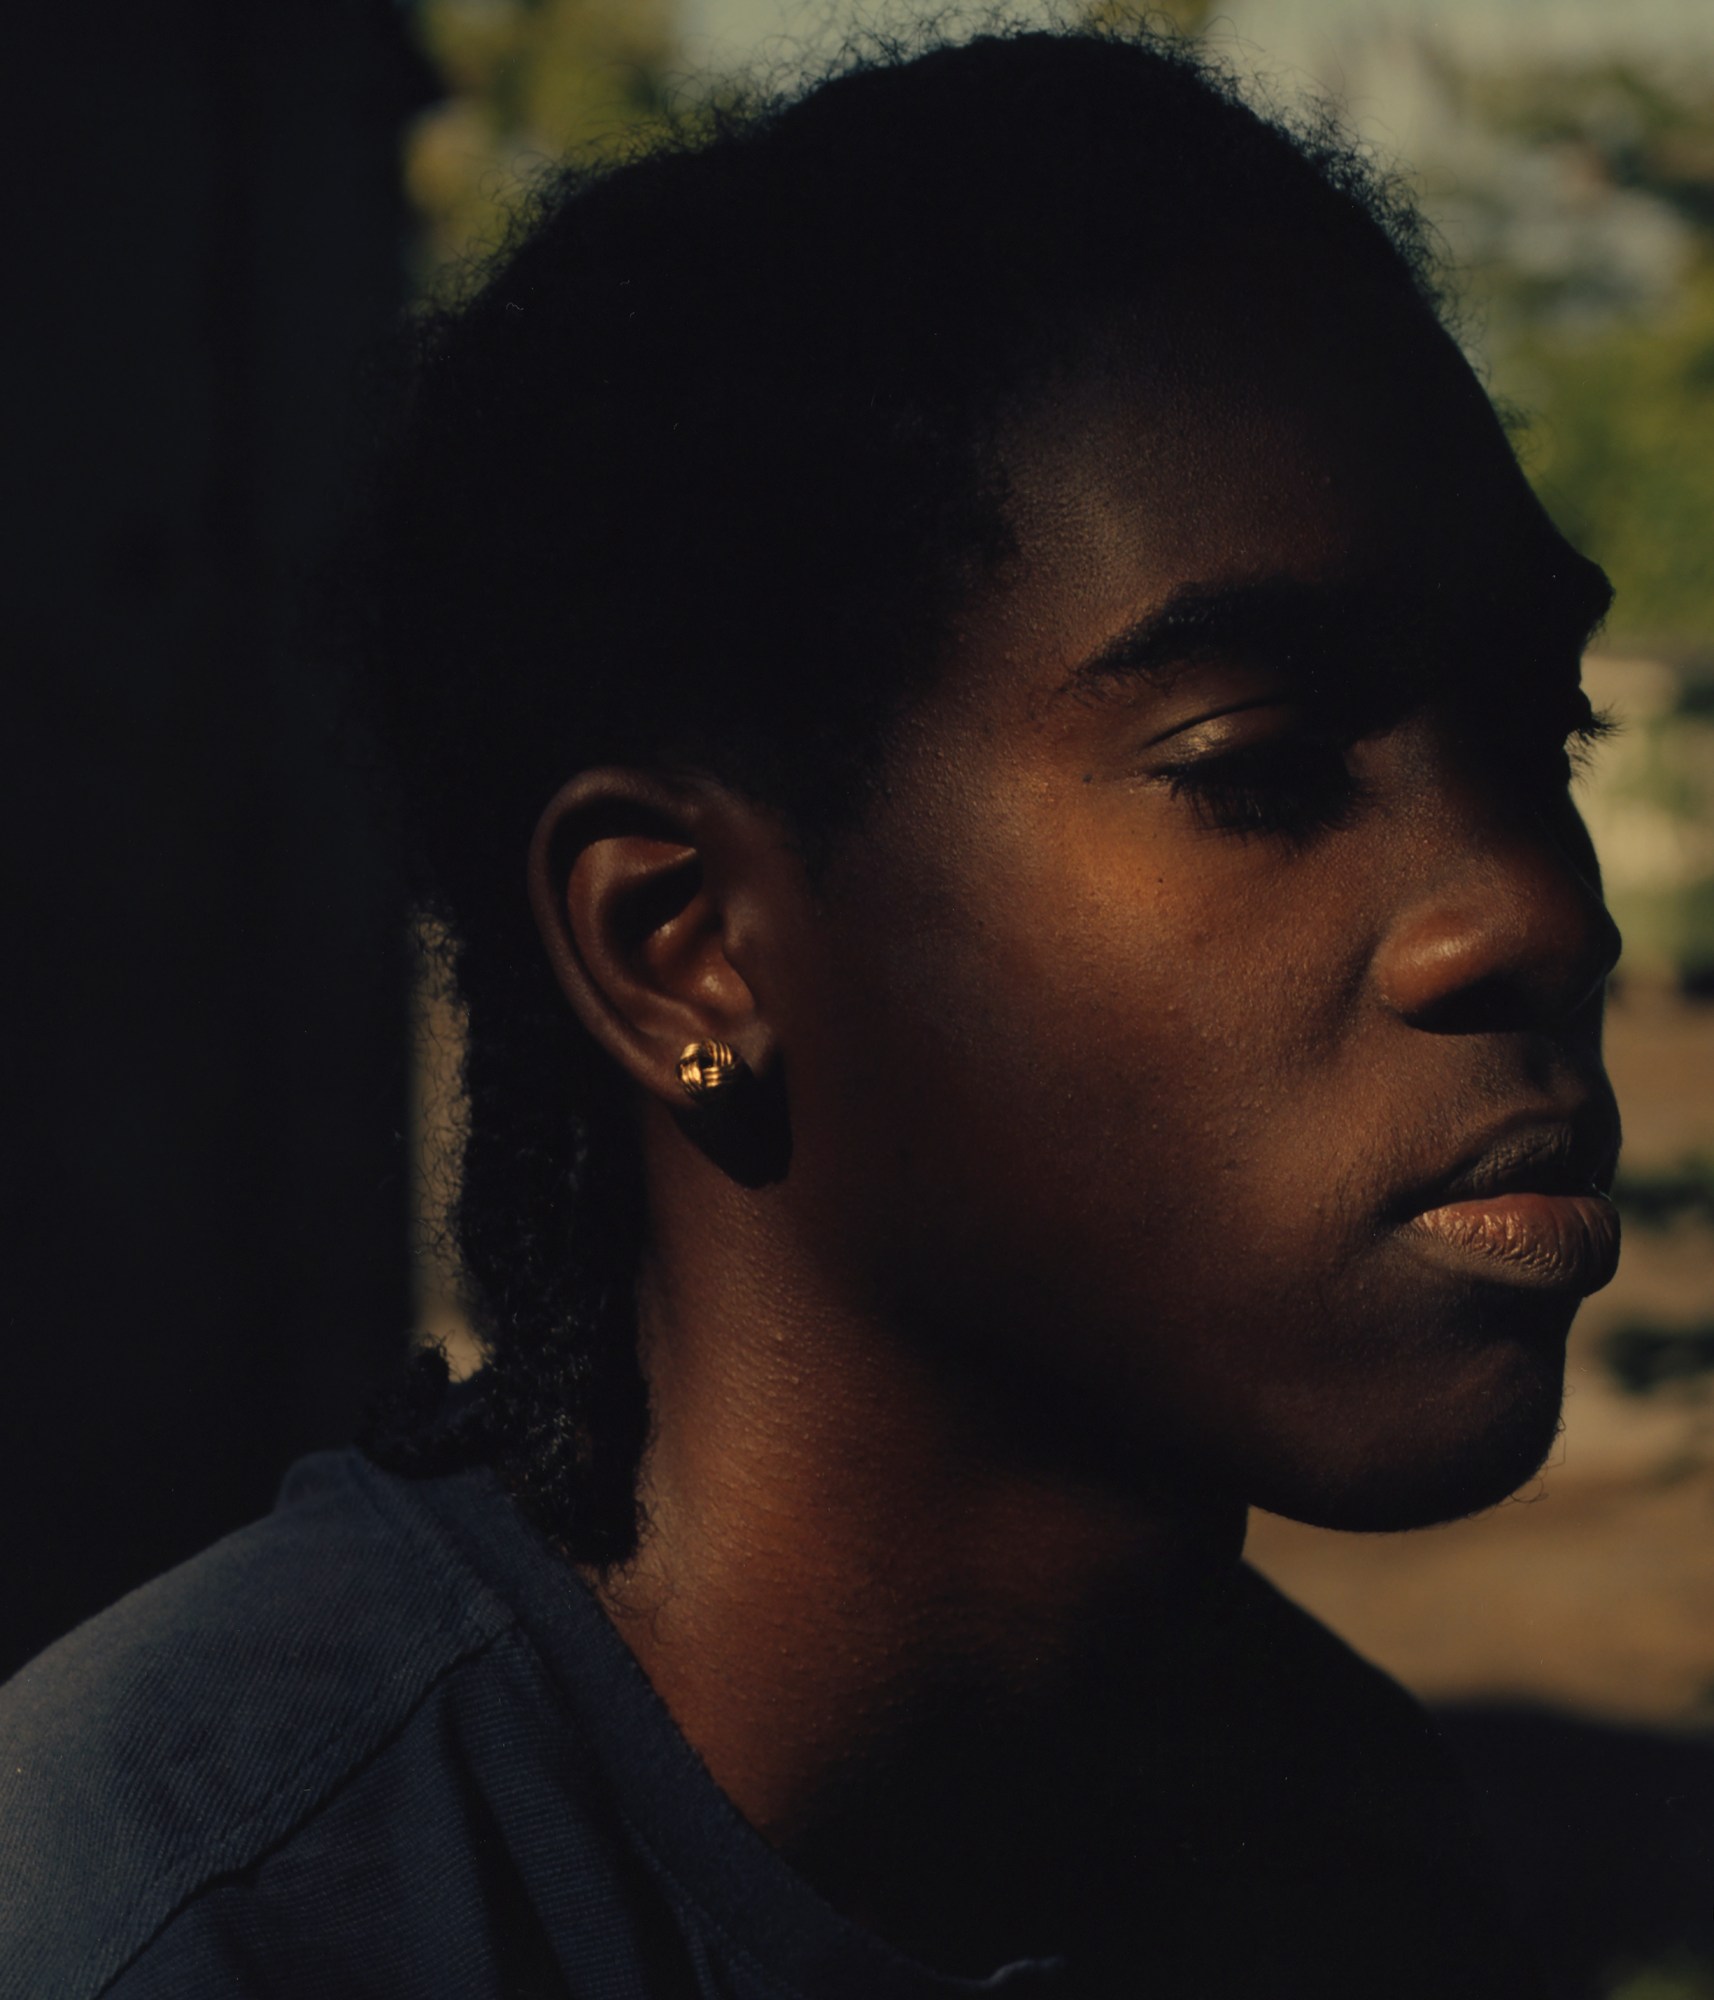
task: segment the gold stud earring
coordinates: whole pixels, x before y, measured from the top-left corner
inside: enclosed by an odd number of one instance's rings
[[[743,1067],[742,1062],[728,1045],[711,1039],[690,1042],[679,1056],[677,1068],[679,1082],[690,1099],[700,1102],[729,1087],[738,1077]]]

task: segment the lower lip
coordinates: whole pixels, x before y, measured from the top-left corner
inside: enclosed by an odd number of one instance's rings
[[[1603,1288],[1614,1277],[1619,1255],[1620,1232],[1618,1212],[1612,1203],[1598,1194],[1560,1195],[1521,1192],[1450,1204],[1420,1213],[1403,1226],[1401,1235],[1444,1253],[1484,1276],[1521,1287],[1586,1296]]]

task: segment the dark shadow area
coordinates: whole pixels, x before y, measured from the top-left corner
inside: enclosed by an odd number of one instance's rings
[[[1436,1711],[1471,1775],[1494,1855],[1522,1926],[1565,2000],[1603,2000],[1626,1970],[1647,1966],[1704,1962],[1714,1974],[1714,1738],[1627,1727],[1528,1706],[1470,1704]]]
[[[6,1222],[6,1393],[0,1437],[5,1583],[0,1599],[0,1674],[128,1588],[265,1508],[290,1457],[349,1436],[361,1405],[396,1361],[408,1327],[406,970],[396,892],[376,853],[361,786],[340,748],[341,689],[286,644],[301,574],[325,541],[343,488],[355,372],[404,296],[398,128],[431,88],[387,0],[301,0],[267,7],[170,0],[158,8],[31,9],[11,47],[14,307],[9,402],[6,697],[0,768],[9,923],[7,1044],[14,1064],[0,1209]]]
[[[680,1127],[720,1170],[746,1188],[756,1189],[783,1181],[790,1163],[792,1147],[790,1117],[782,1069],[777,1066],[761,1078],[743,1069],[734,1084],[710,1101],[677,1109],[674,1115]]]

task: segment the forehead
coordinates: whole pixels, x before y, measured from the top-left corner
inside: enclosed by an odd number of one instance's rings
[[[1016,560],[976,616],[986,645],[1048,674],[1190,587],[1299,584],[1330,593],[1431,603],[1450,622],[1541,616],[1562,589],[1568,621],[1586,615],[1600,580],[1558,536],[1533,497],[1486,398],[1452,341],[1421,317],[1369,328],[1311,306],[1262,318],[1227,297],[1186,315],[1167,337],[1108,337],[1064,369],[1006,428],[1002,447]]]

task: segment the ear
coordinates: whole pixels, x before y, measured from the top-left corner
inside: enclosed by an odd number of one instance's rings
[[[558,791],[539,821],[529,856],[529,889],[535,917],[559,983],[586,1030],[640,1086],[676,1109],[685,1103],[675,1067],[686,1044],[700,1040],[723,1041],[759,1076],[768,1071],[776,1045],[745,968],[753,968],[763,924],[757,865],[765,848],[778,846],[778,834],[762,810],[708,779],[670,779],[635,769],[599,768],[582,772]]]

